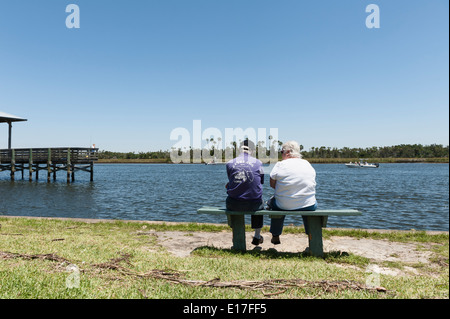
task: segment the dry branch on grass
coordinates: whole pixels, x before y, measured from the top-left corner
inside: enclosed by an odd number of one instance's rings
[[[0,258],[6,259],[21,258],[28,260],[37,259],[53,261],[60,262],[69,262],[68,260],[64,258],[52,253],[50,254],[24,254],[18,253],[4,252],[0,252]]]
[[[387,290],[382,287],[370,287],[355,281],[344,280],[340,281],[331,281],[327,280],[317,281],[309,281],[301,279],[278,279],[249,281],[245,280],[231,281],[220,281],[220,277],[208,281],[198,280],[190,280],[181,278],[183,274],[172,270],[164,270],[154,269],[149,272],[138,273],[118,264],[122,262],[130,263],[129,259],[131,256],[127,254],[122,254],[122,257],[112,259],[108,262],[94,265],[92,266],[105,269],[115,270],[125,275],[134,276],[144,278],[153,278],[167,281],[176,284],[180,284],[197,287],[232,288],[241,289],[258,290],[262,291],[265,296],[271,296],[283,293],[290,288],[317,288],[321,289],[325,292],[337,292],[341,290],[349,290],[379,292],[386,292]],[[274,292],[266,293],[266,291],[276,291]]]
[[[344,290],[348,290],[376,292],[388,292],[384,287],[371,287],[355,281],[344,280],[338,281],[323,280],[319,281],[309,281],[301,279],[281,279],[259,280],[250,280],[222,281],[218,277],[208,281],[183,279],[183,273],[171,270],[166,270],[154,269],[148,272],[143,273],[134,271],[121,265],[122,261],[131,267],[130,259],[131,255],[122,253],[120,257],[112,259],[104,263],[92,264],[93,269],[106,270],[114,270],[125,276],[132,276],[142,278],[152,278],[167,281],[176,284],[181,284],[194,287],[233,288],[237,289],[258,290],[262,292],[265,296],[271,296],[280,294],[291,288],[311,288],[320,289],[325,292],[336,292]],[[0,258],[8,259],[12,258],[35,259],[39,259],[60,262],[72,263],[66,259],[55,254],[39,254],[33,255],[5,252],[0,252]]]

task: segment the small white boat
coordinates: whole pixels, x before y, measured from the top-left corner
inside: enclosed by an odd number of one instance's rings
[[[378,168],[379,166],[379,164],[377,163],[369,163],[365,160],[364,159],[360,159],[360,162],[354,162],[346,163],[345,165],[350,168]]]
[[[205,165],[215,165],[216,163],[216,157],[214,157],[214,159],[209,162],[205,163]]]

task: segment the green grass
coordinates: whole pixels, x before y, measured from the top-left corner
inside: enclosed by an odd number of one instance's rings
[[[184,231],[189,233],[201,231],[230,231],[228,226],[201,224],[152,224],[120,221],[89,223],[70,220],[22,218],[5,218],[0,218],[0,298],[4,299],[115,298],[127,299],[153,298],[188,299],[203,298],[236,299],[245,298],[361,298],[365,299],[404,298],[448,298],[448,235],[431,235],[421,232],[372,233],[365,231],[339,230],[324,230],[324,236],[347,236],[416,243],[425,250],[431,245],[434,253],[431,265],[407,265],[420,271],[420,275],[399,276],[379,275],[380,283],[388,292],[381,292],[370,289],[359,290],[344,286],[348,281],[364,285],[369,275],[366,268],[374,262],[364,257],[340,252],[327,252],[324,258],[315,258],[302,253],[281,253],[273,250],[242,253],[227,249],[219,249],[207,246],[195,249],[189,257],[176,257],[166,251],[148,231]],[[219,283],[256,281],[263,282],[276,279],[291,280],[302,280],[307,284],[274,289],[254,289],[213,287],[202,285],[194,286],[187,282],[205,283],[217,278]],[[378,266],[400,269],[406,265],[383,263]],[[286,232],[303,233],[302,227],[286,227]],[[154,276],[155,270],[166,271],[167,277]],[[72,278],[79,278],[79,287],[71,288]],[[77,265],[79,273],[71,269],[69,265]],[[329,288],[332,282],[338,283],[337,288]]]

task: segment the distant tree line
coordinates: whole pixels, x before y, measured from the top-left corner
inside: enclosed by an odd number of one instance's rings
[[[449,146],[444,146],[440,144],[423,145],[419,144],[402,144],[400,145],[379,147],[357,148],[353,148],[345,147],[341,148],[320,146],[322,147],[313,147],[308,151],[303,150],[303,145],[300,146],[303,157],[308,158],[397,158],[449,158]],[[114,152],[103,150],[99,152],[99,159],[149,159],[165,161],[169,161],[170,157],[170,151],[166,150],[143,152]],[[282,142],[278,142],[278,151],[280,150]],[[211,155],[213,155],[214,147],[211,150]],[[236,154],[235,148],[232,155]],[[194,151],[191,148],[191,153]],[[278,157],[281,158],[281,153]],[[237,146],[234,144],[234,148]]]
[[[306,158],[438,158],[449,157],[449,146],[445,146],[436,144],[429,145],[413,144],[414,145],[406,144],[402,144],[400,145],[379,147],[359,148],[351,148],[347,147],[339,148],[333,148],[321,146],[322,147],[313,147],[308,151],[302,151],[302,155]]]
[[[113,152],[104,150],[100,150],[102,151],[99,151],[99,159],[156,159],[165,160],[169,158],[170,158],[170,152],[168,151],[164,151],[160,150],[160,151],[138,152],[139,153],[131,152]]]

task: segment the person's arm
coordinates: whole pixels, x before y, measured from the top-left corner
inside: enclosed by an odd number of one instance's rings
[[[270,187],[274,188],[275,190],[276,184],[276,180],[275,180],[271,178],[270,179]]]
[[[272,170],[270,174],[270,187],[275,189],[277,180],[278,178],[279,163],[280,162],[276,163]]]
[[[228,187],[230,179],[230,174],[231,174],[229,165],[227,163],[226,168],[227,176],[229,181],[226,183],[225,188],[228,189]]]
[[[264,184],[264,171],[261,163],[260,174],[261,185],[262,184]]]

